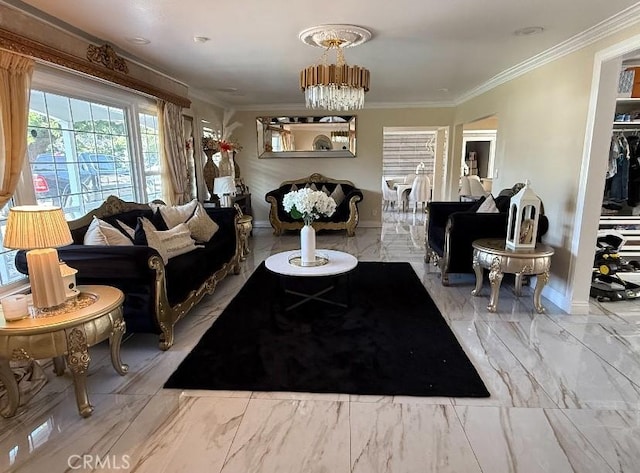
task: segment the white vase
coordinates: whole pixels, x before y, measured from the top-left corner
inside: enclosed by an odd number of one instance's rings
[[[301,230],[300,236],[301,242],[301,266],[312,266],[315,262],[315,252],[316,246],[315,229],[311,225],[305,224]]]

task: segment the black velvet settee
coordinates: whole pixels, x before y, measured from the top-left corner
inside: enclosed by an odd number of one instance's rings
[[[276,235],[280,235],[283,230],[298,230],[302,228],[303,224],[302,220],[295,220],[284,210],[283,203],[284,195],[293,190],[312,186],[317,190],[325,190],[335,200],[337,205],[335,213],[330,217],[322,217],[312,223],[315,230],[346,230],[348,236],[354,236],[359,221],[359,217],[357,204],[363,199],[363,194],[351,181],[329,178],[317,173],[315,173],[307,177],[282,182],[278,188],[267,193],[265,199],[270,205],[269,219]]]
[[[220,227],[209,241],[186,253],[170,258],[166,265],[157,250],[147,245],[114,246],[98,245],[83,245],[84,237],[94,216],[109,223],[117,221],[136,229],[138,217],[146,217],[152,221],[157,221],[157,214],[149,205],[123,201],[111,195],[102,206],[79,219],[69,222],[74,243],[57,249],[60,259],[78,271],[76,277],[77,285],[92,284],[115,286],[124,292],[123,314],[128,332],[160,333],[160,348],[167,351],[174,342],[174,325],[183,317],[207,294],[213,293],[218,283],[230,272],[239,273],[240,242],[236,211],[232,208],[206,208],[207,215]],[[16,254],[16,269],[26,274],[28,270],[25,253],[21,251]]]
[[[425,260],[437,263],[441,272],[441,281],[443,285],[449,285],[449,273],[473,273],[473,241],[483,238],[506,238],[508,221],[508,214],[511,195],[503,191],[495,200],[499,213],[477,213],[476,208],[484,201],[484,197],[479,201],[473,202],[433,201],[428,203],[427,207],[426,230],[426,253]],[[548,231],[549,223],[547,218],[542,211],[539,219],[537,241]]]

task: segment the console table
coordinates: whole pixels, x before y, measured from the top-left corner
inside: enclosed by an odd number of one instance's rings
[[[504,273],[515,274],[516,279],[515,294],[520,297],[522,283],[522,277],[526,275],[537,275],[537,280],[534,292],[534,306],[537,312],[541,314],[545,310],[540,301],[542,289],[548,281],[551,258],[554,253],[552,248],[541,243],[536,244],[535,248],[530,250],[511,250],[506,248],[504,239],[480,239],[473,242],[473,267],[476,277],[476,284],[472,293],[473,297],[479,295],[483,281],[483,269],[489,269],[489,279],[491,286],[490,302],[487,308],[489,312],[496,312],[500,287]]]
[[[122,309],[124,295],[119,289],[108,286],[89,285],[77,287],[81,295],[93,300],[89,305],[79,304],[75,307],[73,302],[67,302],[63,309],[56,309],[50,314],[41,314],[16,321],[8,322],[0,316],[0,378],[7,390],[7,404],[0,411],[0,415],[7,418],[15,415],[19,402],[20,395],[17,383],[9,364],[10,361],[50,358],[54,358],[54,373],[59,376],[63,374],[65,369],[65,359],[72,373],[77,404],[80,415],[84,417],[90,416],[93,410],[88,398],[86,377],[91,359],[88,348],[108,338],[110,343],[111,361],[117,373],[124,376],[129,368],[120,361],[120,343],[125,330]]]

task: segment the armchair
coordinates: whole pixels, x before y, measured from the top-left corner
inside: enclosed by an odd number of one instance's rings
[[[475,209],[479,206],[480,202],[432,202],[427,203],[426,234],[426,251],[425,260],[434,262],[439,266],[441,273],[441,281],[444,286],[449,285],[449,273],[473,273],[473,241],[482,238],[506,238],[509,208],[511,195],[506,195],[495,198],[499,213],[476,213]],[[549,224],[546,215],[540,215],[538,230],[538,241],[547,232]]]

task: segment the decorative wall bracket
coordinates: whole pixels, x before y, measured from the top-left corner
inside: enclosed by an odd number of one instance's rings
[[[102,46],[89,45],[87,49],[87,59],[91,62],[100,64],[111,70],[123,73],[128,75],[128,67],[124,58],[118,56],[112,46],[107,43]]]

